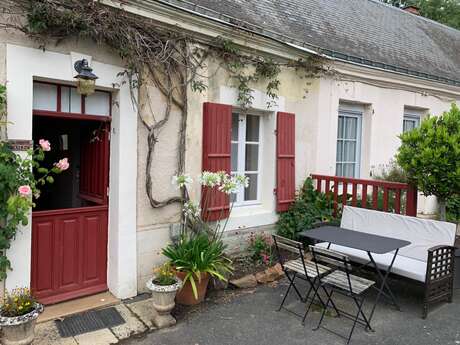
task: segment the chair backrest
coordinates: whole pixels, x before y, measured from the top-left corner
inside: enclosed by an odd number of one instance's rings
[[[272,235],[273,241],[274,239],[275,246],[277,250],[282,249],[289,251],[293,253],[298,254],[302,251],[303,251],[303,244],[300,242],[289,239],[288,238],[277,235]]]
[[[350,275],[352,268],[349,257],[346,255],[339,252],[324,248],[313,246],[309,246],[311,252],[313,257],[313,262],[315,263],[318,276],[320,281],[322,277],[320,273],[319,265],[323,264],[338,270],[345,272],[346,276],[346,281],[341,283],[347,285],[350,292],[353,292]]]
[[[454,246],[456,231],[456,224],[432,220],[424,219],[391,213],[372,210],[348,206],[344,206],[341,222],[341,227],[352,230],[383,236],[397,238],[411,242],[411,244],[399,250],[399,255],[425,262],[427,262],[428,254],[428,249],[435,246],[444,245]]]
[[[352,269],[349,257],[346,255],[336,251],[328,249],[310,245],[309,247],[313,257],[313,261],[318,264],[324,264],[328,266],[346,271],[350,271]]]
[[[302,242],[295,241],[278,235],[272,235],[275,246],[276,253],[278,257],[280,264],[284,266],[285,259],[281,252],[281,248],[282,249],[289,252],[294,254],[298,257],[301,257],[303,262],[305,254]]]

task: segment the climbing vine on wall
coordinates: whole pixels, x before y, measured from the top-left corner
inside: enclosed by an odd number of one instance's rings
[[[0,141],[6,139],[6,128],[7,124],[6,113],[6,103],[7,99],[6,90],[6,86],[2,84],[0,84]]]
[[[304,78],[306,83],[312,78],[328,72],[321,58],[313,56],[297,60],[277,59],[259,54],[254,51],[244,50],[230,40],[220,37],[204,44],[182,30],[166,29],[152,20],[136,16],[121,9],[106,6],[97,1],[89,0],[72,1],[68,0],[6,0],[0,8],[4,14],[1,26],[6,29],[19,30],[39,42],[43,50],[50,44],[58,44],[63,40],[70,37],[90,39],[101,45],[109,46],[124,62],[126,69],[123,75],[129,83],[141,121],[148,133],[147,138],[146,177],[145,188],[152,208],[158,208],[183,200],[183,196],[177,196],[160,201],[153,195],[152,176],[153,160],[156,145],[160,139],[160,132],[169,121],[173,107],[177,108],[181,115],[177,161],[177,174],[184,172],[186,123],[188,114],[187,101],[188,92],[204,92],[207,87],[206,78],[199,74],[206,69],[208,59],[219,61],[218,66],[226,70],[238,92],[238,101],[243,109],[251,108],[254,90],[250,87],[255,83],[265,83],[268,97],[268,108],[276,104],[280,83],[279,76],[284,67],[297,70],[300,78]],[[153,82],[164,98],[166,106],[162,114],[157,114],[150,108],[153,122],[143,117],[141,110],[145,106],[150,107],[149,93],[145,92],[147,99],[144,104],[138,104],[135,89],[142,90],[142,85]]]

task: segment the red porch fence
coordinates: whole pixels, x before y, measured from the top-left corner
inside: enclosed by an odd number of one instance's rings
[[[334,215],[336,215],[340,204],[366,208],[411,216],[416,216],[417,212],[417,189],[409,184],[385,181],[375,180],[360,179],[344,177],[312,174],[311,177],[316,183],[316,190],[327,194],[333,193]]]

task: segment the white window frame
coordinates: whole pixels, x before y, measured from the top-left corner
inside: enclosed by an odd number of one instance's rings
[[[407,111],[405,110],[403,118],[403,126],[402,131],[403,133],[406,132],[404,128],[404,124],[406,121],[410,121],[415,123],[414,126],[414,128],[416,128],[420,126],[421,120],[421,114],[418,114],[414,112]]]
[[[361,160],[361,154],[362,132],[362,121],[363,113],[359,111],[356,111],[339,109],[337,121],[337,127],[339,123],[340,117],[357,118],[357,132],[356,139],[351,139],[339,138],[339,134],[337,133],[336,147],[339,140],[343,142],[348,141],[356,141],[356,150],[355,155],[356,159],[354,162],[350,161],[338,161],[338,152],[336,152],[336,170],[335,174],[339,177],[337,166],[339,164],[348,164],[352,163],[355,164],[354,173],[352,178],[360,178]],[[345,155],[343,150],[342,152],[342,157],[346,156]],[[342,150],[346,147],[342,145]],[[343,173],[343,166],[342,171]]]
[[[244,187],[241,187],[236,194],[236,200],[233,206],[243,206],[256,205],[261,203],[261,190],[262,168],[262,146],[263,138],[262,121],[263,117],[258,114],[251,113],[243,114],[238,111],[233,111],[232,116],[232,121],[234,115],[238,115],[239,119],[238,126],[238,141],[231,139],[231,144],[238,144],[238,155],[237,170],[232,170],[231,173],[243,175],[248,174],[257,174],[257,196],[256,200],[244,200]],[[255,116],[259,116],[259,142],[246,142],[246,119],[247,115]],[[258,171],[245,171],[246,149],[246,144],[254,145],[258,143]]]

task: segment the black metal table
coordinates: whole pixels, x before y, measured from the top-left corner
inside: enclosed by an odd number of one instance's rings
[[[302,237],[307,237],[316,241],[329,243],[328,249],[330,244],[334,244],[359,250],[366,251],[370,261],[366,265],[372,264],[376,271],[381,282],[376,299],[369,317],[369,324],[374,314],[377,305],[382,295],[390,299],[393,305],[400,311],[400,307],[387,283],[387,279],[398,253],[400,248],[404,247],[412,243],[411,242],[394,238],[382,236],[331,226],[324,226],[319,228],[303,231],[298,234]],[[382,274],[371,254],[386,254],[394,251],[394,255],[386,271]]]

